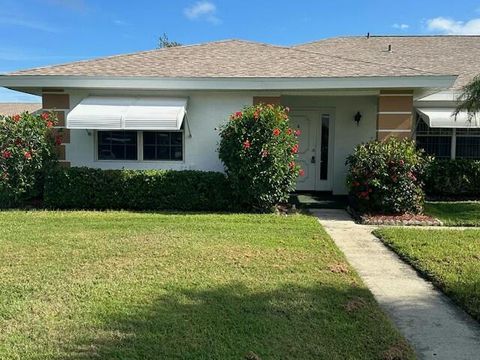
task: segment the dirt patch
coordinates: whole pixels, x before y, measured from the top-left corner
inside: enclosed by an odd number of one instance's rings
[[[355,312],[363,308],[367,305],[367,303],[365,299],[359,297],[355,297],[347,302],[344,306],[345,310],[349,313]]]
[[[251,351],[249,352],[245,355],[245,360],[261,360],[261,359],[258,355]]]
[[[349,268],[347,264],[343,263],[336,263],[334,264],[330,264],[328,267],[330,272],[331,271],[333,273],[349,273]]]
[[[390,348],[383,352],[382,357],[383,360],[402,360],[410,358],[409,356],[410,350],[409,346],[404,342],[400,342],[390,347]]]

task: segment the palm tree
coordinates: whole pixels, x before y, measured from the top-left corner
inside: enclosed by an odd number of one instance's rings
[[[468,115],[468,121],[471,121],[480,111],[480,75],[477,75],[472,81],[463,87],[462,92],[459,98],[458,97],[459,101],[453,113],[455,117],[461,112],[466,112]]]

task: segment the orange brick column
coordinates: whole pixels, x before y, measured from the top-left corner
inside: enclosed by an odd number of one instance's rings
[[[398,138],[410,138],[412,134],[413,105],[413,91],[386,90],[382,90],[379,95],[378,102],[377,129],[377,139],[382,141],[390,137],[394,136]]]
[[[63,92],[63,90],[56,89],[52,90],[44,89],[42,93],[42,105],[43,111],[54,111],[57,115],[59,121],[57,125],[54,129],[54,134],[60,136],[62,140],[62,143],[56,146],[56,150],[59,161],[62,166],[70,167],[70,162],[66,161],[66,144],[70,144],[70,130],[65,128],[65,124],[66,112],[68,112],[70,108],[70,100],[69,95]]]

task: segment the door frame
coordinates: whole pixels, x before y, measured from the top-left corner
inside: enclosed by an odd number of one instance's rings
[[[315,112],[318,114],[315,138],[315,158],[317,159],[315,169],[315,175],[314,188],[310,191],[333,191],[333,180],[334,160],[335,118],[335,107],[305,106],[298,107],[293,105],[291,108],[291,113],[295,115],[295,112]],[[320,169],[321,149],[320,144],[322,127],[321,129],[321,114],[329,114],[330,118],[329,123],[328,165],[327,176],[327,180],[320,180]]]

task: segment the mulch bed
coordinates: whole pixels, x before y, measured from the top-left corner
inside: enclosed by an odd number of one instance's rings
[[[419,215],[409,214],[395,215],[373,214],[358,214],[354,209],[348,208],[350,213],[358,223],[366,225],[388,225],[411,226],[442,226],[443,224],[441,221],[433,217],[426,215]]]

